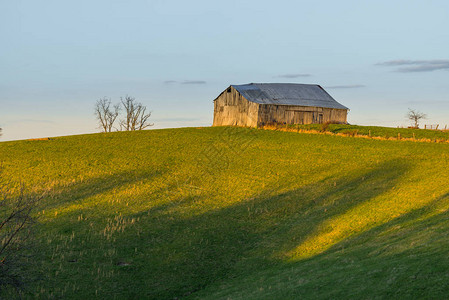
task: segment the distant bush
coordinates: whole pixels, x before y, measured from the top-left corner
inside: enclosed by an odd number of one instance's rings
[[[328,122],[324,122],[326,123],[321,124],[321,128],[320,130],[321,132],[325,132],[328,131],[329,127],[329,125],[332,123]]]
[[[358,130],[356,129],[352,129],[354,130],[346,130],[342,132],[343,134],[354,137],[355,136],[358,134]]]

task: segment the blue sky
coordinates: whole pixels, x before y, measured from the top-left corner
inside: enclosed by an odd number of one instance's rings
[[[212,125],[213,99],[230,84],[241,84],[253,82],[292,82],[321,84],[338,101],[351,109],[348,118],[350,123],[366,125],[408,126],[405,114],[409,107],[428,113],[427,124],[449,124],[449,1],[194,1],[118,1],[114,0],[66,1],[12,1],[0,0],[0,125],[3,129],[2,141],[7,140],[94,132],[98,131],[93,112],[94,101],[105,96],[117,102],[121,96],[131,95],[151,109],[154,128]]]

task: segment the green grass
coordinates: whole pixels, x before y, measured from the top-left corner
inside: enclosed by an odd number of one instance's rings
[[[387,138],[398,138],[398,134],[400,138],[419,139],[425,139],[433,141],[440,141],[442,140],[449,141],[449,131],[436,130],[420,129],[398,128],[387,127],[371,126],[350,125],[342,124],[330,124],[326,131],[338,134],[349,134],[356,133],[357,135]],[[302,130],[309,130],[322,131],[324,125],[320,124],[310,124],[306,125],[288,125],[289,128],[295,130],[299,129]]]
[[[167,299],[180,298],[193,299],[378,298],[446,298],[449,291],[449,187],[448,183],[449,144],[377,140],[229,127],[189,128],[72,136],[40,141],[0,142],[0,160],[3,165],[2,177],[16,183],[23,182],[37,192],[48,191],[39,208],[32,248],[27,252],[29,277],[24,296],[32,298],[98,298],[111,299],[150,298]],[[4,297],[13,295],[4,290]]]

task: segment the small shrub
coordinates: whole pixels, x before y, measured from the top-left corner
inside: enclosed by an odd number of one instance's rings
[[[352,129],[354,130],[347,130],[342,133],[346,135],[347,135],[352,137],[357,136],[358,132],[358,130],[356,129]]]
[[[330,123],[331,122],[326,122],[322,124],[321,123],[321,127],[320,131],[322,132],[324,132],[328,131]]]

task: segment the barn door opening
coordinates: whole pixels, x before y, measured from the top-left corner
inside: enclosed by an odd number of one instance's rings
[[[313,123],[315,124],[319,124],[323,123],[323,114],[318,112],[313,112]]]

